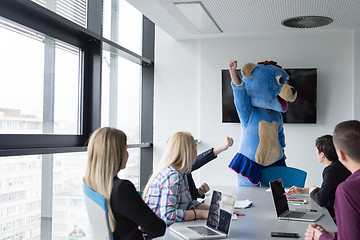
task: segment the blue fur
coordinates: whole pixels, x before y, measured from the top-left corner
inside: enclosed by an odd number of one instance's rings
[[[275,77],[275,76],[279,75],[283,75],[284,82],[289,79],[288,73],[282,69],[273,65],[265,65],[259,64],[258,67],[253,70],[252,74],[253,78],[249,78],[245,77],[242,78],[245,84],[245,88],[250,100],[252,106],[267,109],[271,109],[278,112],[284,112],[276,96],[279,95],[282,85],[279,85]]]
[[[255,155],[259,145],[259,122],[264,121],[271,123],[275,121],[278,125],[278,132],[277,137],[278,139],[279,157],[278,161],[271,165],[285,165],[283,152],[282,150],[285,146],[285,139],[283,131],[283,121],[281,112],[284,112],[277,98],[285,81],[289,79],[288,74],[282,69],[273,65],[264,65],[260,64],[252,72],[253,78],[242,77],[243,84],[236,86],[231,83],[234,95],[234,102],[241,122],[242,130],[242,134],[239,152],[233,159],[229,166],[233,170],[247,178],[254,184],[258,184],[261,178],[259,171],[266,166],[255,163]],[[284,83],[280,85],[274,76],[283,75]],[[243,161],[254,161],[247,163]]]

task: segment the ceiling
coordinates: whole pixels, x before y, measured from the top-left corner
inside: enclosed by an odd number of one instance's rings
[[[299,32],[304,31],[308,32],[319,31],[348,30],[360,30],[360,0],[200,0],[193,1],[191,0],[126,0],[131,4],[148,17],[152,21],[175,39],[187,39],[214,38],[246,35],[255,33],[272,32]],[[206,9],[211,15],[223,32],[214,34],[201,34],[195,27],[178,9],[175,5],[174,2],[201,2]],[[299,16],[323,16],[332,18],[333,22],[327,26],[309,29],[295,29],[286,27],[281,25],[281,21],[289,18]]]

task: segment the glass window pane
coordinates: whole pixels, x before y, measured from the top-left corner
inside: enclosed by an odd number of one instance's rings
[[[81,76],[80,72],[81,68],[81,58],[82,60],[81,52],[76,48],[62,44],[57,44],[55,50],[56,54],[55,61],[55,66],[54,107],[54,133],[59,134],[75,134],[80,133],[79,120],[80,122],[80,108],[79,89],[81,89]]]
[[[123,130],[126,134],[128,138],[128,144],[140,142],[140,121],[141,87],[141,66],[109,52],[103,50],[102,93],[102,126],[111,126]]]
[[[87,1],[85,0],[31,0],[34,2],[56,13],[65,18],[81,26],[86,27],[87,25],[86,17],[87,7]]]
[[[1,54],[0,61],[2,68],[0,72],[0,134],[40,134],[44,133],[67,134],[80,134],[80,105],[81,101],[80,96],[82,73],[82,51],[78,48],[50,38],[44,35],[8,21],[0,18],[0,50]]]
[[[110,0],[108,1],[103,1],[104,5],[103,30],[103,36],[108,39],[112,41],[117,43],[123,47],[128,49],[142,56],[142,24],[143,16],[141,12],[140,12],[125,0]]]
[[[102,93],[102,106],[101,125],[114,127],[120,129],[125,132],[128,138],[128,144],[136,143],[140,143],[140,132],[141,88],[141,66],[109,52],[103,50]],[[120,177],[122,178],[129,179],[139,190],[140,149],[129,148],[129,160],[126,169],[120,171]]]
[[[2,66],[0,73],[0,123],[0,133],[41,133],[42,129],[42,120],[43,110],[42,106],[43,98],[42,94],[44,73],[44,51],[43,36],[35,33],[31,36],[31,32],[13,25],[0,19],[0,52],[2,53],[0,59],[0,66]]]
[[[139,167],[140,161],[140,148],[128,148],[129,156],[129,158],[125,169],[121,170],[118,175],[119,178],[123,179],[127,179],[130,181],[135,185],[136,189],[140,190],[140,177],[139,179],[140,171],[139,173],[140,165]]]
[[[70,240],[68,239],[79,240],[92,239],[92,234],[85,203],[84,198],[82,185],[87,163],[87,153],[85,152],[77,153],[55,154],[53,156],[53,233],[53,239],[63,239]],[[78,227],[80,231],[76,231]]]
[[[30,156],[2,157],[0,159],[0,239],[40,239],[40,225],[41,203],[41,191],[42,157],[35,155]]]

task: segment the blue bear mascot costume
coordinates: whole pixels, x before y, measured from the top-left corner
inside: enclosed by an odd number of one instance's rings
[[[283,129],[283,123],[282,112],[286,112],[288,107],[287,102],[291,102],[295,101],[297,94],[296,90],[288,84],[289,76],[276,62],[270,61],[260,62],[257,64],[249,63],[243,66],[240,77],[236,73],[237,61],[229,61],[229,69],[232,82],[231,83],[233,90],[235,107],[241,122],[242,132],[240,147],[239,151],[234,157],[228,166],[238,174],[238,186],[254,186],[260,184],[261,172],[263,168],[274,166],[286,166],[284,153],[285,141]]]

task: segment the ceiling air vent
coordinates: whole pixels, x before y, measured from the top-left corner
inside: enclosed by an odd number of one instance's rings
[[[330,18],[321,16],[298,16],[300,17],[295,17],[286,19],[281,22],[281,24],[287,27],[296,28],[312,28],[324,26],[329,24],[333,22],[334,21]]]

